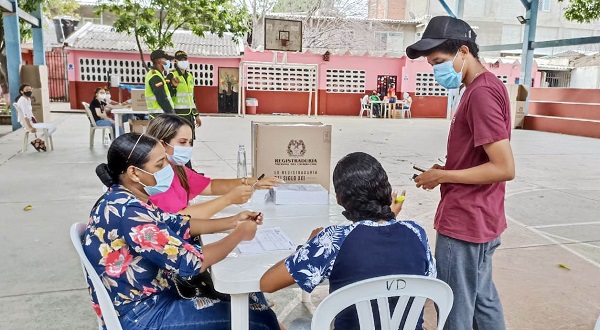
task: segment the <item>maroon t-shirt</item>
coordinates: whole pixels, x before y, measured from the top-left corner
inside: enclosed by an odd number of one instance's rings
[[[446,170],[458,170],[471,168],[488,162],[489,158],[484,150],[483,145],[511,138],[511,124],[510,105],[507,90],[501,81],[493,73],[485,72],[476,78],[466,89],[452,121],[448,138],[447,151]],[[441,185],[441,200],[435,217],[434,226],[440,234],[464,241],[475,243],[483,243],[488,242],[499,236],[507,227],[504,207],[505,189],[505,181],[499,183],[480,185],[454,184],[450,183]]]

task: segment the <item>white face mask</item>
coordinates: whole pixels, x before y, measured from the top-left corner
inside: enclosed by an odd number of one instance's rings
[[[99,95],[98,93],[98,98],[101,100],[105,100],[106,98],[106,94],[102,93],[100,93]]]
[[[111,94],[108,94],[108,92],[105,96],[105,100],[110,100],[111,98]]]
[[[189,67],[189,61],[185,60],[187,61],[178,61],[177,63],[177,67],[182,70],[187,70]]]

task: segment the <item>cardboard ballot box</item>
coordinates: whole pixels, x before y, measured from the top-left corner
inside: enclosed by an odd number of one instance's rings
[[[274,176],[283,180],[287,183],[298,183],[319,184],[329,191],[330,185],[331,145],[331,126],[317,122],[311,123],[284,123],[252,122],[252,159],[253,176],[256,177],[264,173],[267,177]]]
[[[47,66],[41,65],[22,65],[20,69],[20,74],[21,84],[29,84],[32,88],[33,93],[31,99],[32,111],[34,116],[38,122],[50,122],[50,98],[48,84],[48,71]]]
[[[511,113],[511,118],[512,128],[522,128],[524,123],[525,111],[525,106],[528,93],[527,88],[523,85],[519,85],[510,84],[506,85],[509,96],[510,105]]]
[[[132,110],[137,111],[142,111],[147,110],[147,106],[145,96],[145,91],[142,89],[132,89],[131,92],[131,104]]]

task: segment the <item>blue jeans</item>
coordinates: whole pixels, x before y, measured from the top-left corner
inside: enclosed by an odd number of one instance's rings
[[[97,120],[96,123],[97,126],[106,127],[112,127],[113,135],[114,137],[115,131],[115,125],[110,121],[106,119],[100,119],[102,120]],[[120,127],[119,130],[120,134],[122,134],[122,130]]]
[[[438,233],[436,240],[435,254],[438,278],[446,283],[452,288],[454,295],[454,304],[443,330],[502,330],[506,329],[501,302],[499,296],[492,279],[492,259],[494,251],[501,243],[500,236],[487,243],[472,243],[455,239]]]
[[[231,330],[231,308],[229,302],[201,298],[197,300],[186,300],[170,292],[163,292],[145,300],[119,318],[123,329],[170,330],[170,329],[185,330],[205,329],[210,330]],[[275,313],[268,307],[262,293],[259,293],[250,298],[250,310],[249,317],[251,330],[280,330]]]

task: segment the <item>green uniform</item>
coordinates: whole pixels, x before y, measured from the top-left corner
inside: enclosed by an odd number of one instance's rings
[[[152,67],[146,75],[145,82],[145,97],[148,111],[150,112],[150,116],[153,117],[153,113],[174,113],[174,105],[171,96],[171,87],[168,80],[164,78],[161,72],[154,67]]]
[[[179,81],[179,83],[176,87],[172,86],[175,92],[172,95],[172,100],[174,105],[175,113],[188,121],[192,129],[194,140],[195,138],[195,117],[198,116],[198,112],[196,108],[194,94],[194,76],[188,71],[183,71],[179,69],[175,69],[169,73],[166,79],[172,83],[176,77]]]

